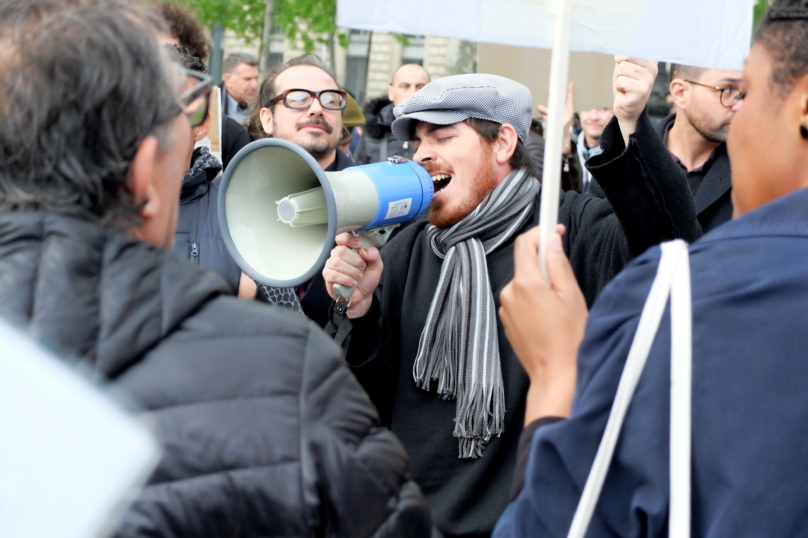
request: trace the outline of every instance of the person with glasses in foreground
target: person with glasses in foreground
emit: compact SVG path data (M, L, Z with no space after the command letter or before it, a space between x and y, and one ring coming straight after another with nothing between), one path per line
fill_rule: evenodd
M207 67L201 59L191 56L187 50L175 45L166 45L171 55L187 69L185 91L179 98L195 104L193 117L189 118L193 135L188 151L189 168L183 178L178 221L172 253L214 272L224 278L233 292L238 293L241 281L252 282L241 270L226 247L219 224L218 205L219 183L213 181L222 171L222 163L204 146L194 148L195 144L207 136L211 126L211 117L209 113L210 94L213 87L212 80L207 74Z
M683 512L691 514L690 537L804 536L808 511L805 447L808 443L808 414L805 306L808 302L808 9L802 0L775 0L764 18L746 62L735 115L727 135L727 148L733 168L734 219L694 243L689 249L692 292L692 384L691 503ZM502 291L500 315L510 340L530 378L521 456L528 469L515 477L525 485L499 521L494 538L566 536L605 427L640 316L660 262L660 248L653 248L634 261L605 288L589 315L556 235L549 245L552 287L545 282L537 266L538 231L534 229L516 242L514 280ZM626 416L587 537L668 537L671 352L670 310L668 305Z
M250 122L260 125L263 130L262 135L286 140L297 144L309 153L326 172L341 171L356 164L338 148L343 133L343 115L347 102L347 93L338 86L335 76L316 55L308 54L293 58L271 69L259 89L259 105ZM310 281L293 288L279 288L258 284L255 297L260 301L283 306L302 313L324 328L328 322L328 314L332 301L326 289L321 267Z
M370 401L344 363L339 349L325 334L301 316L231 297L222 279L171 254L183 177L187 170L194 125L204 117L208 81L203 76L185 92L187 73L171 61L156 37L163 24L145 3L122 0L12 0L0 4L0 29L4 54L0 55L0 249L0 314L64 357L80 363L139 407L162 445L162 459L113 532L118 537L403 536L429 536L432 522L419 488L408 478L406 453L392 434L382 427Z
M693 194L698 219L705 234L731 219L733 208L731 196L732 186L730 164L726 146L726 142L730 124L740 105L742 72L700 68L674 64L671 69L672 79L670 86L675 112L661 121L657 128L673 158L686 174Z

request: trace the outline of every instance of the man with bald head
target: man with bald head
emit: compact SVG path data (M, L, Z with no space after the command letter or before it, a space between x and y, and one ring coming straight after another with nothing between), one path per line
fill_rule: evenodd
M357 164L366 164L383 161L389 157L395 155L412 158L415 152L410 141L399 141L393 134L391 130L391 124L394 119L393 108L401 102L430 82L430 76L422 66L410 63L402 65L396 70L388 87L387 97L379 97L368 102L364 108L364 114L367 120L363 136L358 145L354 158Z

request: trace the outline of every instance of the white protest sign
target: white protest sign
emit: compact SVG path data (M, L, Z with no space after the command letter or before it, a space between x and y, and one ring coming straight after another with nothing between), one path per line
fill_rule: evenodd
M597 52L704 67L740 70L750 45L753 20L753 0L586 0L574 0L570 50L582 52ZM447 37L469 41L539 48L552 48L557 7L554 0L371 0L338 0L338 24L343 27L405 34Z
M606 53L647 60L662 61L701 67L741 70L750 45L751 38L754 0L678 0L674 8L669 0L439 0L409 0L405 3L395 0L338 0L338 25L350 28L406 34L449 37L468 41L553 49L551 66L541 209L540 266L545 277L549 281L546 259L549 235L556 230L560 176L561 145L563 136L561 119L568 77L569 51Z
M0 321L0 535L4 538L87 538L104 536L112 530L115 515L126 506L156 464L159 453L157 444L143 426L101 391L60 360L53 357L20 333Z

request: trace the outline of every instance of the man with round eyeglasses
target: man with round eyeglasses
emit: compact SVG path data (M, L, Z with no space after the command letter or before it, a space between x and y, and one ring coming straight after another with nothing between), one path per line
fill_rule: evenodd
M741 104L743 95L741 90L742 72L706 69L680 65L672 65L670 90L676 112L666 118L658 125L658 131L674 159L686 173L694 198L698 219L705 233L730 220L733 212L730 163L726 148L726 141L731 120Z
M268 135L298 144L311 154L325 171L339 171L354 164L349 158L337 149L343 128L342 114L347 102L347 95L336 82L334 77L322 62L315 55L303 55L271 69L259 90L260 110L258 116L264 131Z

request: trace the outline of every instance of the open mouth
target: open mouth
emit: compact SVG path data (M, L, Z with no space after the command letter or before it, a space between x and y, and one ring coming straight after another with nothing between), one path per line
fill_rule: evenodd
M437 193L444 189L447 185L448 186L452 179L452 176L448 174L439 174L432 176L434 191L434 193Z

